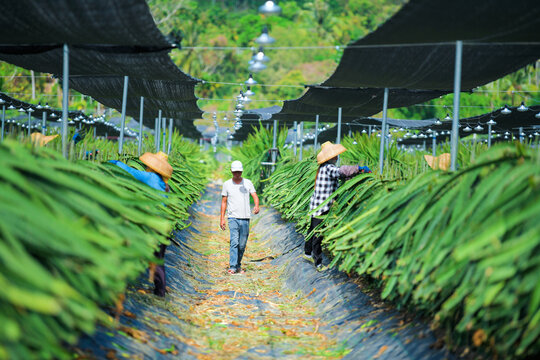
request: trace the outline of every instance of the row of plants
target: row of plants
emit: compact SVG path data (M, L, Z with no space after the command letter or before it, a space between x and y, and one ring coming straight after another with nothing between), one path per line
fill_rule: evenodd
M445 330L450 344L474 346L480 350L506 358L517 358L537 354L540 350L540 227L536 217L540 207L540 157L537 150L518 144L512 145L498 145L482 153L457 172L425 171L406 179L402 178L390 179L373 174L359 175L341 185L334 194L335 203L326 219L318 230L324 235L324 244L333 257L332 265L344 271L370 277L382 288L381 296L394 302L399 308L409 308L433 318L433 324ZM301 162L292 161L282 165L269 179L264 192L266 200L279 211L285 219L296 222L300 231L307 233L309 217L309 199L312 193L317 166L312 157Z
M206 165L178 154L194 151L192 144L180 142L173 147L177 154L169 158L174 170L170 183L171 192L167 197L137 181L130 175L113 164L94 161L67 161L54 149L37 147L8 140L0 144L0 163L2 167L0 186L0 312L0 359L71 358L66 345L74 344L81 333L91 334L98 323L112 325L112 319L101 307L114 305L125 290L128 283L137 278L154 259L153 252L159 243L168 243L167 237L174 228L187 226L188 208L198 197L205 184ZM127 156L122 159L132 166L142 168L137 158Z

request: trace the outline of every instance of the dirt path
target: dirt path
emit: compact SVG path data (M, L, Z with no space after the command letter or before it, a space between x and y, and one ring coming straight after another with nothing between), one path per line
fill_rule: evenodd
M77 350L81 357L150 359L165 358L196 359L394 359L447 358L447 353L429 349L435 338L426 339L426 326L406 322L394 311L386 311L383 306L375 304L342 274L334 270L323 273L316 272L311 264L299 257L301 240L291 224L278 224L279 218L272 210L266 209L252 220L250 234L243 264L246 274L228 275L229 232L219 230L219 184L209 185L205 196L193 207L191 228L176 234L177 246L170 245L166 253L168 293L164 300L149 294L152 286L144 277L127 292L124 308L116 330L100 328L95 336L82 339Z

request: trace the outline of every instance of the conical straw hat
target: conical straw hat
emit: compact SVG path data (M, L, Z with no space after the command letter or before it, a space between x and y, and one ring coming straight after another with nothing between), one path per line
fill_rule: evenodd
M346 151L347 150L343 145L339 144L333 144L329 141L328 141L324 143L323 142L321 150L317 156L317 163L320 165Z
M160 151L156 154L148 152L143 154L139 159L147 166L155 172L162 176L164 181L167 182L171 178L173 171L172 166L168 162L168 155Z
M31 140L34 145L38 146L42 146L46 145L46 144L59 136L58 134L54 135L46 136L39 132L35 132L31 134Z
M434 157L430 155L424 155L424 157L429 166L433 169L439 169L447 171L450 165L450 154L448 153L444 153L437 157Z

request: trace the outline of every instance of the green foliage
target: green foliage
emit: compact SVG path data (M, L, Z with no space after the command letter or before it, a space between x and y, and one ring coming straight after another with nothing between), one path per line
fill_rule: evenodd
M124 291L127 283L135 279L146 268L148 261L155 261L153 251L159 243L168 243L167 236L175 224L183 228L188 217L187 208L198 196L206 181L201 171L201 165L171 159L175 171L170 182L172 192L166 198L160 193L135 180L132 176L114 165L82 161L76 163L65 160L56 151L46 148L36 148L9 140L0 144L0 162L2 167L0 197L0 284L2 291L0 298L0 358L42 359L47 358L71 358L64 345L75 343L80 333L93 333L97 322L111 325L111 319L100 309L99 305L112 305ZM135 160L127 160L130 165L141 168Z
M453 343L476 346L505 358L517 358L537 353L540 333L539 291L540 257L540 228L536 219L540 197L540 160L537 151L517 143L515 148L506 145L494 147L478 156L477 160L455 173L428 170L407 180L383 180L372 174L359 175L341 185L333 195L335 202L318 231L325 237L324 244L334 254L333 263L343 270L373 276L383 289L382 296L404 307L411 307L435 318L435 324L448 332ZM287 219L296 222L300 230L307 231L309 215L309 204L316 168L312 158L302 162L283 165L269 180L264 195Z

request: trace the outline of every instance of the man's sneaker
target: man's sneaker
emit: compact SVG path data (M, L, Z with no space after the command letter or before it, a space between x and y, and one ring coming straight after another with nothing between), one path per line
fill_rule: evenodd
M319 265L316 265L316 269L318 272L322 272L328 269L328 267L321 264L317 264Z
M303 254L303 258L308 261L313 263L314 261L313 256L310 254Z

